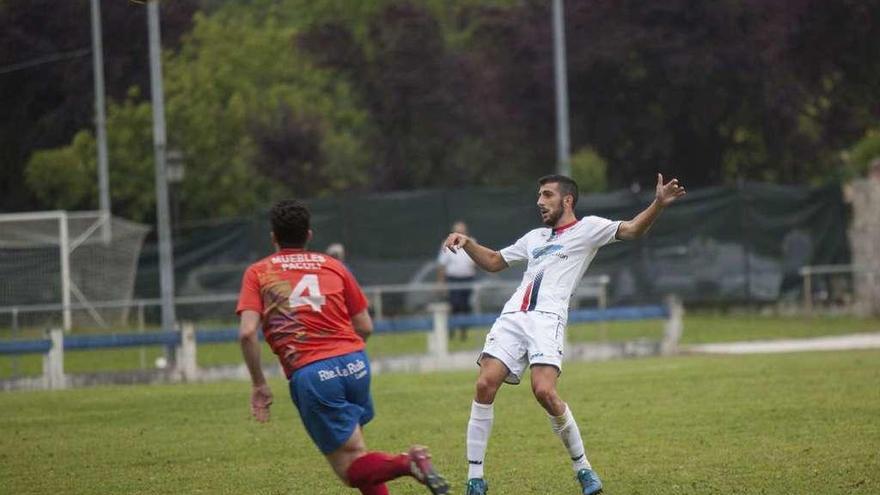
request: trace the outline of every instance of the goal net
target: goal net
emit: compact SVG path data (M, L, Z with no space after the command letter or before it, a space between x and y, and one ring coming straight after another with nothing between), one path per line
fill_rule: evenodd
M84 212L48 211L0 215L0 310L5 318L14 311L22 326L60 326L67 330L79 326L111 326L127 319L127 302L131 301L138 259L144 239L149 230L147 226L90 211Z

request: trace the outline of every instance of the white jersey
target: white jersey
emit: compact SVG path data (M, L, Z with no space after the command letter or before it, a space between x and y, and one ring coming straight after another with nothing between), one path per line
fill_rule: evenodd
M527 233L512 245L501 250L500 254L509 265L527 260L527 267L520 285L504 307L501 313L511 313L521 311L539 311L553 313L567 320L570 297L600 247L615 241L620 222L594 216L589 216L558 229L538 228Z

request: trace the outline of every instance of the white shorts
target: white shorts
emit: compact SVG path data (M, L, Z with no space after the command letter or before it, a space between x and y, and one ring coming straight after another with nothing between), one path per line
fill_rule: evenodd
M545 312L532 311L527 312L504 313L496 320L486 338L486 342L478 360L478 365L484 356L490 356L499 360L508 368L509 373L504 382L518 385L526 368L536 364L544 364L554 366L561 372L564 344L565 320L557 314Z

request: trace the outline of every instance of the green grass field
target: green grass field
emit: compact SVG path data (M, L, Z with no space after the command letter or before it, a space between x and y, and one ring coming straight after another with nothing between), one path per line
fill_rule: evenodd
M685 331L681 343L727 342L741 340L762 340L786 338L797 338L880 331L880 319L868 319L849 317L778 317L702 314L697 313L685 317ZM138 369L141 365L141 352L145 367L153 367L154 360L164 352L160 347L149 347L142 350L134 348L110 350L69 352L65 357L65 367L68 372L76 373ZM606 340L615 341L631 340L640 338L659 339L662 334L663 322L659 320L579 324L569 327L569 339L574 342L585 342ZM427 352L427 332L376 335L368 342L368 352L375 357ZM208 366L239 363L241 359L237 343L199 345L198 358L200 366ZM27 375L33 376L41 373L42 358L37 355L14 357L0 357L0 378ZM450 350L477 350L482 346L487 328L469 330L467 340L461 341L457 334L450 344ZM274 361L267 347L263 355L267 363ZM39 332L31 332L28 338L39 338Z
M608 494L872 494L880 491L880 351L750 356L657 358L567 365L559 388L580 422L592 462L604 479ZM282 381L272 381L276 399L271 424L260 425L248 419L248 384L240 382L190 385L108 387L54 392L3 393L0 405L0 475L4 494L353 494L337 482L305 434ZM464 437L475 371L422 375L389 374L377 376L372 384L378 417L366 429L368 444L374 449L400 451L413 441L432 446L437 464L461 494L466 472ZM505 386L496 402L496 419L486 463L492 494L577 494L565 452L527 386ZM392 494L428 493L409 479L391 483Z

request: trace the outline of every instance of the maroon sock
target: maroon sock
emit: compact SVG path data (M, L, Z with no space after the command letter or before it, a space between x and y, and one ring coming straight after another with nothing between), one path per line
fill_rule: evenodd
M358 487L362 495L389 495L388 487L384 484L380 484L376 485L362 487Z
M346 473L350 485L363 490L406 475L411 475L410 460L406 454L395 455L379 452L370 452L352 462Z

